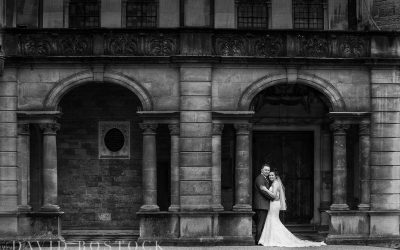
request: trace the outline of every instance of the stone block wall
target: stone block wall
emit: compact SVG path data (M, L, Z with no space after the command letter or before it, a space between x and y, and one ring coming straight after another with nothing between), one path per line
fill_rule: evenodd
M139 226L136 214L142 204L141 149L142 140L141 131L138 125L139 121L136 112L137 107L140 106L136 97L122 88L116 86L91 84L72 91L62 99L61 106L63 115L60 121L61 128L58 134L58 151L59 205L65 213L62 218L64 229L73 227L105 229L116 228L138 228ZM98 121L130 121L131 144L130 159L98 159Z
M396 0L375 0L373 1L372 10L372 16L378 26L381 30L400 30L400 2Z

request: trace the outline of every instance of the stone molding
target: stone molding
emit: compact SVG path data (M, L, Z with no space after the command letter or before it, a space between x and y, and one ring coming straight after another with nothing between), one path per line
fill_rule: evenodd
M44 124L39 124L40 129L42 130L44 135L56 135L57 132L60 128L60 124L58 123L42 123Z

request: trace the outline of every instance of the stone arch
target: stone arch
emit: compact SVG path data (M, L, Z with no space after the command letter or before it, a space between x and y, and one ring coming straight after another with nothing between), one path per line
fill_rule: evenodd
M114 72L104 72L104 74L96 75L92 73L94 72L87 70L89 71L83 71L61 80L54 86L48 94L45 99L44 104L45 109L52 110L56 110L63 96L73 89L75 88L91 82L105 82L119 85L129 90L135 94L139 99L142 105L143 110L148 111L153 110L153 105L151 100L150 95L137 81L124 75L120 73Z
M299 73L295 79L290 79L290 84L297 83L303 84L313 88L317 90L323 94L327 97L330 103L330 110L336 112L346 111L345 103L343 98L335 87L330 83L326 80L318 76L304 73ZM249 110L251 102L255 96L263 90L267 88L275 85L289 82L289 76L284 74L278 74L276 75L269 75L258 80L247 87L241 96L239 100L238 106L238 110Z

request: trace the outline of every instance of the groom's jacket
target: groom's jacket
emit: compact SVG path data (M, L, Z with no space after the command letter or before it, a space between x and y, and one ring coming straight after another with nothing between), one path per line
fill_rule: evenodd
M270 188L270 184L269 182L262 174L258 175L254 182L255 186L253 202L253 209L258 209L269 210L270 200L274 200L273 199L267 192L260 189L261 186L266 186L268 190L269 186Z

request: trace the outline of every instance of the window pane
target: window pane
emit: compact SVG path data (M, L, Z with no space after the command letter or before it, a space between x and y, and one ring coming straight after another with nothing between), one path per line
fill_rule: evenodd
M242 0L237 3L237 24L238 28L257 28L259 29L268 27L268 16L267 18L268 13L267 6L265 1L258 0Z
M294 28L305 29L323 29L324 20L324 16L323 5L322 1L314 0L293 0L294 16Z
M126 11L126 21L127 27L133 28L140 27L156 27L157 21L157 10L158 6L157 1L151 0L146 1L140 0L131 0L127 2Z

